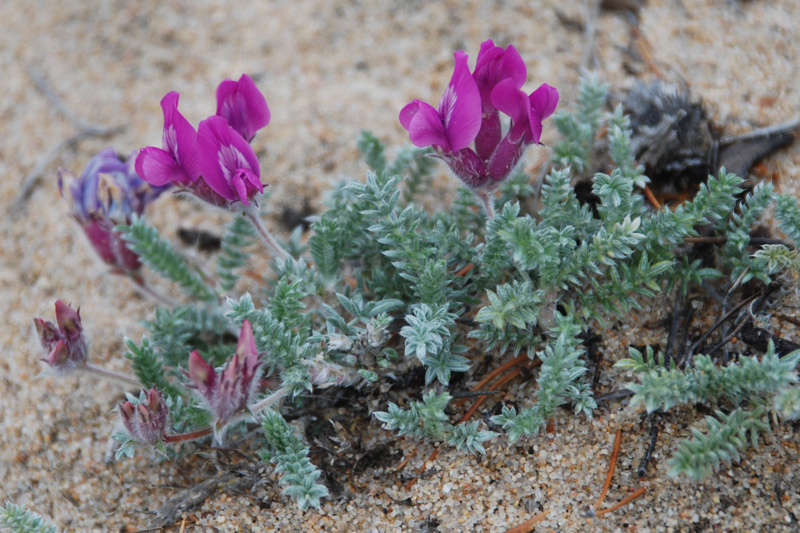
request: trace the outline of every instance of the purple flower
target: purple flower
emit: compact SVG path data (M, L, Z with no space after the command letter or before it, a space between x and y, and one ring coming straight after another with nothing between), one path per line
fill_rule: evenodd
M256 194L263 193L263 186L260 181L260 169L256 155L252 148L227 122L223 117L212 116L200 123L198 133L198 167L204 181L214 193L229 203L240 201L248 206Z
M500 142L502 135L502 128L499 114L491 100L492 91L501 82L508 79L513 80L513 86L519 89L525 83L527 76L527 69L521 57L515 48L511 44L505 49L495 45L492 40L487 40L481 45L473 75L481 95L482 113L482 121L481 128L475 140L475 148L478 155L484 160L488 160Z
M508 115L512 121L512 126L509 132L509 140L514 143L521 142L525 144L539 143L542 131L542 121L553 113L558 104L559 96L557 89L546 84L543 84L529 96L523 91L516 87L511 79L507 79L496 86L491 95L492 101L496 108Z
M478 88L469 71L467 54L462 51L454 53L455 61L455 69L449 84L436 109L427 103L415 100L402 109L399 117L401 123L408 131L412 143L419 147L433 146L438 157L444 159L458 177L471 187L479 187L485 180L485 165L469 146L475 139L481 127L481 103Z
M130 224L133 214L141 215L147 205L160 195L168 187L152 187L138 176L132 167L132 159L123 163L112 148L107 148L96 155L90 160L79 179L66 169L59 169L59 188L62 195L68 202L71 208L73 217L80 225L92 246L103 261L112 266L115 272L127 274L139 278L138 272L141 266L138 255L129 249L126 243L114 229L117 224Z
M130 401L120 404L119 409L123 424L133 439L142 444L154 445L160 442L164 437L169 415L169 409L164 401L161 393L152 387L147 393L146 399L142 397L140 401L135 404Z
M148 147L142 149L136 159L136 172L152 185L157 186L165 185L170 183L181 186L188 187L198 179L198 173L196 168L197 150L197 133L186 118L178 111L179 93L172 91L165 95L161 101L161 105L164 118L164 127L162 137L162 148Z
M192 383L191 387L197 389L201 398L206 404L214 417L216 435L222 434L226 425L234 420L236 416L246 410L256 390L259 380L261 363L259 359L250 322L245 320L242 325L236 352L223 371L219 373L196 351L191 352L188 365L188 376Z
M57 300L55 304L57 324L40 318L35 318L34 323L42 346L47 356L41 360L49 365L55 370L61 373L67 373L81 366L85 366L88 356L87 344L83 332L79 311L73 309L61 300Z
M507 135L497 146L488 164L489 175L494 180L498 181L504 179L518 163L527 145L539 142L543 128L542 121L554 112L559 98L558 90L544 83L529 96L523 91L515 87L509 78L497 85L492 92L492 101L496 108L505 113L511 118L511 126Z
M454 53L455 61L455 69L449 84L436 109L429 104L416 100L404 107L400 114L400 122L408 131L412 143L419 147L432 146L444 154L453 154L469 146L474 140L480 128L481 121L480 94L477 86L469 71L467 54L462 51Z
M558 92L548 85L543 85L529 96L521 90L527 76L527 70L517 50L512 45L504 49L487 40L481 46L474 73L470 74L467 63L468 57L462 50L455 54L456 65L451 81L437 108L415 99L400 112L400 122L408 131L412 143L420 147L433 146L437 157L445 160L456 175L472 189L486 189L477 192L488 203L488 195L498 182L506 178L519 161L527 144L538 143L542 132L542 121L554 111L558 101ZM499 114L502 111L512 119L511 127L504 135ZM487 204L487 210L491 213L491 207Z
M242 74L238 82L231 80L225 80L218 87L216 92L217 106L216 115L225 118L229 125L240 134L246 141L251 142L258 130L266 126L270 120L270 112L264 95L259 91L254 82L248 75Z
M265 99L249 76L243 75L238 82L227 80L221 83L217 91L217 114L201 122L197 131L177 110L179 94L173 91L167 94L161 101L164 119L163 148L147 147L141 150L136 160L136 169L145 180L154 185L171 183L213 205L227 208L239 202L249 207L253 201L257 206L257 195L263 193L263 185L260 181L260 168L254 151L248 143L259 129L269 123L270 115Z

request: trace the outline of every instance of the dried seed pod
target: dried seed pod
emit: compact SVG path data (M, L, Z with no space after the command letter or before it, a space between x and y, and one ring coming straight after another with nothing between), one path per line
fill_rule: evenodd
M704 182L713 169L712 149L715 150L717 136L701 103L691 101L689 94L681 91L676 87L657 82L637 84L622 102L623 108L630 117L632 132L632 148L639 163L645 166L645 173L652 179L652 187L660 192L678 192Z

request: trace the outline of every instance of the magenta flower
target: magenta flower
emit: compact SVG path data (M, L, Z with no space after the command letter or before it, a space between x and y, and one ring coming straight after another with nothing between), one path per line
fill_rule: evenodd
M454 53L455 61L455 69L449 84L439 103L438 108L434 108L430 104L415 100L404 107L400 114L400 122L408 131L412 143L418 147L433 146L437 156L445 160L458 177L471 187L479 187L485 180L484 164L476 154L468 147L475 139L481 127L481 105L479 89L469 71L467 54L462 51Z
M270 115L265 99L248 76L243 75L238 82L227 80L221 83L217 91L217 114L201 122L197 131L177 110L179 94L173 91L167 94L161 101L164 119L163 148L147 147L141 150L136 160L136 169L145 180L154 185L172 183L210 204L222 207L230 207L239 202L249 207L263 191L257 157L248 143L259 129L269 123Z
M525 144L539 143L543 127L542 122L554 112L559 100L558 90L544 83L529 96L525 92L514 86L513 80L507 79L496 86L491 95L492 101L496 108L508 115L512 121L512 126L509 132L509 141L516 143L521 142Z
M41 360L49 365L59 373L67 373L85 365L88 357L88 350L82 327L79 310L75 310L61 300L57 300L55 304L57 325L50 321L46 321L41 318L35 318L34 323L42 346L47 356Z
M488 160L501 140L502 130L499 114L491 100L491 95L494 88L501 82L508 79L512 80L513 86L519 89L524 85L527 77L527 69L520 55L511 44L505 49L495 45L492 40L487 40L481 45L473 75L481 96L482 111L483 115L481 128L475 140L476 151L482 159Z
M455 52L455 69L449 84L436 110L429 104L416 100L404 107L400 114L400 121L409 132L412 143L420 147L433 145L444 153L455 153L467 147L472 143L480 128L480 93L467 65L468 57L463 51Z
M235 420L237 416L246 410L255 393L259 380L261 363L257 351L250 322L245 320L242 325L236 352L223 371L218 374L214 368L206 362L196 350L190 353L187 376L192 382L191 387L196 389L214 417L215 433L219 437L224 431L226 425Z
M248 206L256 194L263 193L263 186L260 181L260 169L256 155L251 146L222 117L212 116L200 123L198 133L198 166L203 180L213 192L229 203L240 201Z
M73 217L80 225L93 248L103 261L111 266L114 272L127 274L139 279L139 270L141 266L139 256L128 248L127 244L114 229L118 224L130 224L133 214L141 215L147 205L160 195L168 187L152 187L138 176L133 170L132 159L123 163L111 147L95 155L89 162L79 178L64 168L59 169L59 190L70 205Z
M166 430L169 414L169 409L163 398L161 393L152 387L147 393L146 400L143 396L136 404L129 401L119 405L119 410L124 426L133 439L142 444L155 445L162 441Z
M405 106L400 113L400 122L408 131L412 143L420 147L433 146L436 156L446 161L453 172L484 200L488 214L492 216L491 192L498 182L504 180L519 161L527 145L539 142L542 130L542 121L554 111L558 101L558 91L547 85L543 85L529 97L521 89L527 77L527 70L517 50L512 45L504 49L487 40L481 46L474 73L470 74L467 63L468 57L462 50L455 54L456 65L451 81L437 109L417 99ZM499 115L500 111L511 117L511 126L504 136ZM469 146L474 143L474 150Z
M218 87L216 92L217 106L216 114L226 119L229 125L240 134L246 141L251 142L258 130L268 125L271 117L264 95L259 91L254 82L248 75L242 74L238 82L231 80L225 80Z
M553 87L543 84L529 96L523 91L515 87L511 80L507 79L497 85L492 92L492 101L496 108L510 116L512 122L507 136L499 143L488 165L490 177L494 180L504 179L518 163L527 145L539 142L543 127L542 122L554 112L558 102L559 96L558 91Z
M139 175L152 185L159 186L172 183L179 186L190 187L198 178L198 172L196 168L197 150L197 133L187 119L178 111L179 93L172 91L165 95L161 101L161 105L164 118L164 127L162 137L162 148L148 147L142 149L136 159L136 170Z

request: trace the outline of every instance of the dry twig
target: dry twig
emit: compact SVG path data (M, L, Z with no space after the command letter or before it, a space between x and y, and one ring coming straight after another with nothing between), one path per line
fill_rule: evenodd
M122 131L127 126L121 125L109 127L88 122L79 118L66 107L60 98L52 89L47 82L42 72L36 67L28 68L28 73L34 83L52 103L58 112L76 127L79 131L57 145L37 161L36 165L31 170L23 179L16 197L12 204L11 213L15 214L20 211L38 183L43 172L62 151L75 145L84 138L95 136L105 137Z

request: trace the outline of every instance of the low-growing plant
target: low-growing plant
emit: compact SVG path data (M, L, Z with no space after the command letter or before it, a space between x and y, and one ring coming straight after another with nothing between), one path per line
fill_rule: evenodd
M249 143L271 116L264 97L249 77L223 82L217 91L217 112L195 128L179 113L177 92L164 96L164 146L144 148L126 165L108 150L93 158L80 180L61 181L75 216L102 259L160 300L142 340L126 340L133 376L113 376L144 389L119 406L115 457L133 456L139 446L154 446L166 454L176 453L176 444L211 438L221 446L250 426L263 431L262 460L276 464L284 491L302 507L318 507L328 491L309 455L309 447L281 413L335 387L353 388L366 399L400 384L402 376L421 367L424 385L399 403L384 401L373 416L385 429L481 454L501 432L511 441L535 437L564 403L589 419L597 406L587 374L585 331L641 307L642 298L681 292L719 278L729 288L747 283L767 284L799 266L794 248L778 243L753 251L748 232L776 199L778 220L788 237L800 239L800 209L794 199L777 195L768 184L756 187L742 200L741 178L723 171L709 178L694 198L672 208L652 209L641 194L648 181L631 153L631 131L623 111L604 112L606 87L591 79L582 82L577 110L553 117L563 138L552 150L552 166L539 192L520 163L529 145L539 145L543 121L557 108L558 90L545 84L529 95L522 90L528 74L518 51L485 42L470 73L465 52L455 53L455 72L437 108L415 99L399 114L413 144L390 158L382 142L366 130L357 143L371 169L365 180L343 183L328 195L326 211L313 218L307 237L296 231L287 243L274 238L261 222L258 210L263 191L259 163ZM626 385L649 411L703 401L721 410L672 459L673 473L702 478L721 462L730 463L768 427L769 412L791 420L800 413L795 369L800 353L779 357L771 347L763 357L747 354L725 360L697 353L678 360L634 351L617 365L640 373L640 383ZM470 371L477 352L524 353L542 363L528 395L490 419L455 424L450 413L453 377ZM214 269L198 268L144 219L144 207L170 186L232 213ZM80 314L60 301L56 305L57 324L36 319L47 362L54 370L104 372L90 364ZM451 204L430 212L420 203L432 185L436 159L442 159L466 186ZM238 293L239 275L250 265L256 237L271 260L258 293ZM704 227L725 241L706 264L690 256L688 239ZM186 297L174 304L145 284L142 264L182 289ZM578 201L571 182L576 175L591 175L594 205ZM594 154L600 131L605 132L612 168L596 169Z

